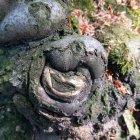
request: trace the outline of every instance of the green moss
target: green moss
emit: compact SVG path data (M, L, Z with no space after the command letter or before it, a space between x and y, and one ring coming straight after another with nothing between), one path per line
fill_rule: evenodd
M105 0L105 3L104 8L108 9L109 6L112 6L114 13L126 11L127 13L129 8L128 7L123 5L119 5L116 1L117 0Z
M108 7L110 5L114 6L118 4L117 3L116 0L105 0L105 6Z
M46 24L49 25L49 20L51 11L50 10L50 9L47 4L45 4L42 2L32 2L34 3L30 3L29 7L29 11L33 16L36 20L38 28L39 27L46 25Z
M100 113L106 113L106 110L104 110L104 106L101 99L100 89L97 87L93 92L92 90L93 94L89 101L88 100L88 104L86 104L86 109L87 107L86 111L87 117L89 117L91 120L96 121L97 121L97 118Z
M109 104L109 99L108 94L103 94L102 96L102 100L104 104L108 106Z
M67 5L61 0L56 0L57 2L61 4L61 6L65 9L67 9Z
M130 9L132 10L129 10L129 15L132 20L133 24L133 27L132 28L134 29L138 27L140 27L140 9L134 10Z
M4 84L3 83L8 81L10 77L10 75L14 67L14 65L9 57L9 55L7 51L5 50L7 49L0 49L0 53L1 51L0 56L0 84Z
M110 117L114 115L116 112L116 108L115 107L111 107L109 111L109 115Z
M136 86L138 90L139 92L140 90L140 73L138 72L137 71L136 78Z
M4 53L4 49L0 48L0 55L3 55Z
M31 139L32 135L31 132L32 134L32 129L31 127L21 115L17 112L14 106L10 101L11 100L6 100L5 102L5 106L1 101L0 99L0 105L5 107L2 110L1 108L0 115L0 125L1 123L0 132L0 139L3 140L26 140ZM16 129L18 126L22 129L18 132L16 132ZM28 126L26 125L28 124Z
M128 61L129 54L129 50L126 45L125 43L117 43L116 45L111 51L109 55L109 62L110 60L112 64L116 64L121 74L124 75L128 72L130 71L133 66L133 60Z
M97 36L100 41L103 42L105 47L108 46L112 48L108 58L109 62L109 68L114 72L119 74L124 75L132 70L133 67L135 67L137 62L136 62L138 58L138 50L137 52L140 43L139 38L140 40L140 36L136 34L130 30L122 26L124 26L124 25L120 23L118 24L112 25L109 27L104 27L103 31L104 33L105 34L101 35L100 34ZM133 47L136 50L134 51L133 52Z
M73 30L77 33L79 33L78 26L78 22L76 18L72 16L70 16L70 18Z
M95 13L95 7L93 1L92 4L90 0L83 0L75 1L77 0L72 0L71 3L71 7L73 8L77 8L82 10L88 13L89 13L94 11Z

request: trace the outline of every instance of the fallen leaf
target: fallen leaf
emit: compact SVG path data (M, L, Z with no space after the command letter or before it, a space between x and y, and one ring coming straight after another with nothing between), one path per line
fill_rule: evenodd
M117 88L117 89L120 94L124 94L128 93L129 95L129 91L125 86L121 85L123 86Z
M126 93L130 94L130 93L127 87L124 86L122 82L118 80L115 80L113 81L115 86L116 86L117 89L120 94L126 94Z
M71 28L72 28L70 17L67 17L68 27Z
M134 9L139 9L140 7L140 2L139 4L138 0L128 0L129 5L132 9L136 10Z
M79 9L74 9L71 13L71 15L77 19L78 21L79 17L81 17L83 15L83 11Z
M113 75L108 69L105 74L106 78L108 81L113 82L113 78L112 75Z
M79 17L78 21L79 25L78 26L79 28L78 29L80 34L82 35L86 35L93 36L95 32L95 29L92 24L89 24L89 20L83 17Z
M123 86L122 82L118 80L114 80L114 83L116 87L122 87Z

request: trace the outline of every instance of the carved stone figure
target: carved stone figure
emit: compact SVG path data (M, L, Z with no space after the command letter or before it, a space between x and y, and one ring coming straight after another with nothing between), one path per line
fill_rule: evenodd
M0 92L13 97L13 101L18 111L38 130L46 130L48 133L51 126L52 131L62 133L68 137L73 137L87 139L91 140L94 136L93 133L97 124L102 123L103 125L116 116L124 109L130 96L134 95L132 93L126 97L120 94L116 94L114 86L105 80L105 72L107 68L107 55L105 50L100 42L90 37L77 35L67 27L66 22L67 13L68 13L66 4L60 0L25 0L9 1L0 0L0 10L1 8L0 18ZM82 132L85 132L85 136L83 136Z

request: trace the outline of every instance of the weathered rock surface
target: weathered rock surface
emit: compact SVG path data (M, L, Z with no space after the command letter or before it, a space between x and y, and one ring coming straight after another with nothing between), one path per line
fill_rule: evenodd
M65 22L67 11L65 3L62 2L60 3L54 0L46 0L40 1L42 0L30 1L27 0L23 1L19 1L21 0L10 2L12 1L8 0L6 1L1 1L0 9L2 9L1 13L0 22L0 43L1 45L14 43L23 42L27 40L32 40L46 37L53 33L58 29L61 28L62 24Z

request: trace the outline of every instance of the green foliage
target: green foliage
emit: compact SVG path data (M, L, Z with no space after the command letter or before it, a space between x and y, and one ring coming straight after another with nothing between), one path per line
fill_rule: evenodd
M78 28L78 22L76 18L72 16L70 16L70 18L73 30L77 33L79 33Z
M109 59L112 63L113 64L117 65L117 66L119 69L121 74L124 75L131 70L131 69L133 65L133 61L131 59L130 61L128 60L129 50L127 47L125 43L118 43L111 51L109 55Z
M34 4L34 2L30 4L29 9L30 14L32 14L36 20L37 22L37 26L41 27L42 26L46 24L48 24L49 26L48 20L50 17L50 8L42 2L35 2ZM44 11L42 13L44 14L40 14L40 11Z
M126 11L127 13L128 7L127 6L118 4L116 0L105 0L105 3L104 8L107 9L108 9L109 6L113 6L112 7L115 13L117 12L121 12Z
M105 8L108 8L108 6L113 5L111 6L116 6L117 4L116 0L105 0Z
M133 23L133 27L134 29L138 27L140 27L140 9L136 9L138 10L129 10L129 14L131 19L132 19Z
M92 0L72 0L71 5L72 8L77 8L82 10L87 13L94 12L95 12L95 7L93 2L90 1Z

